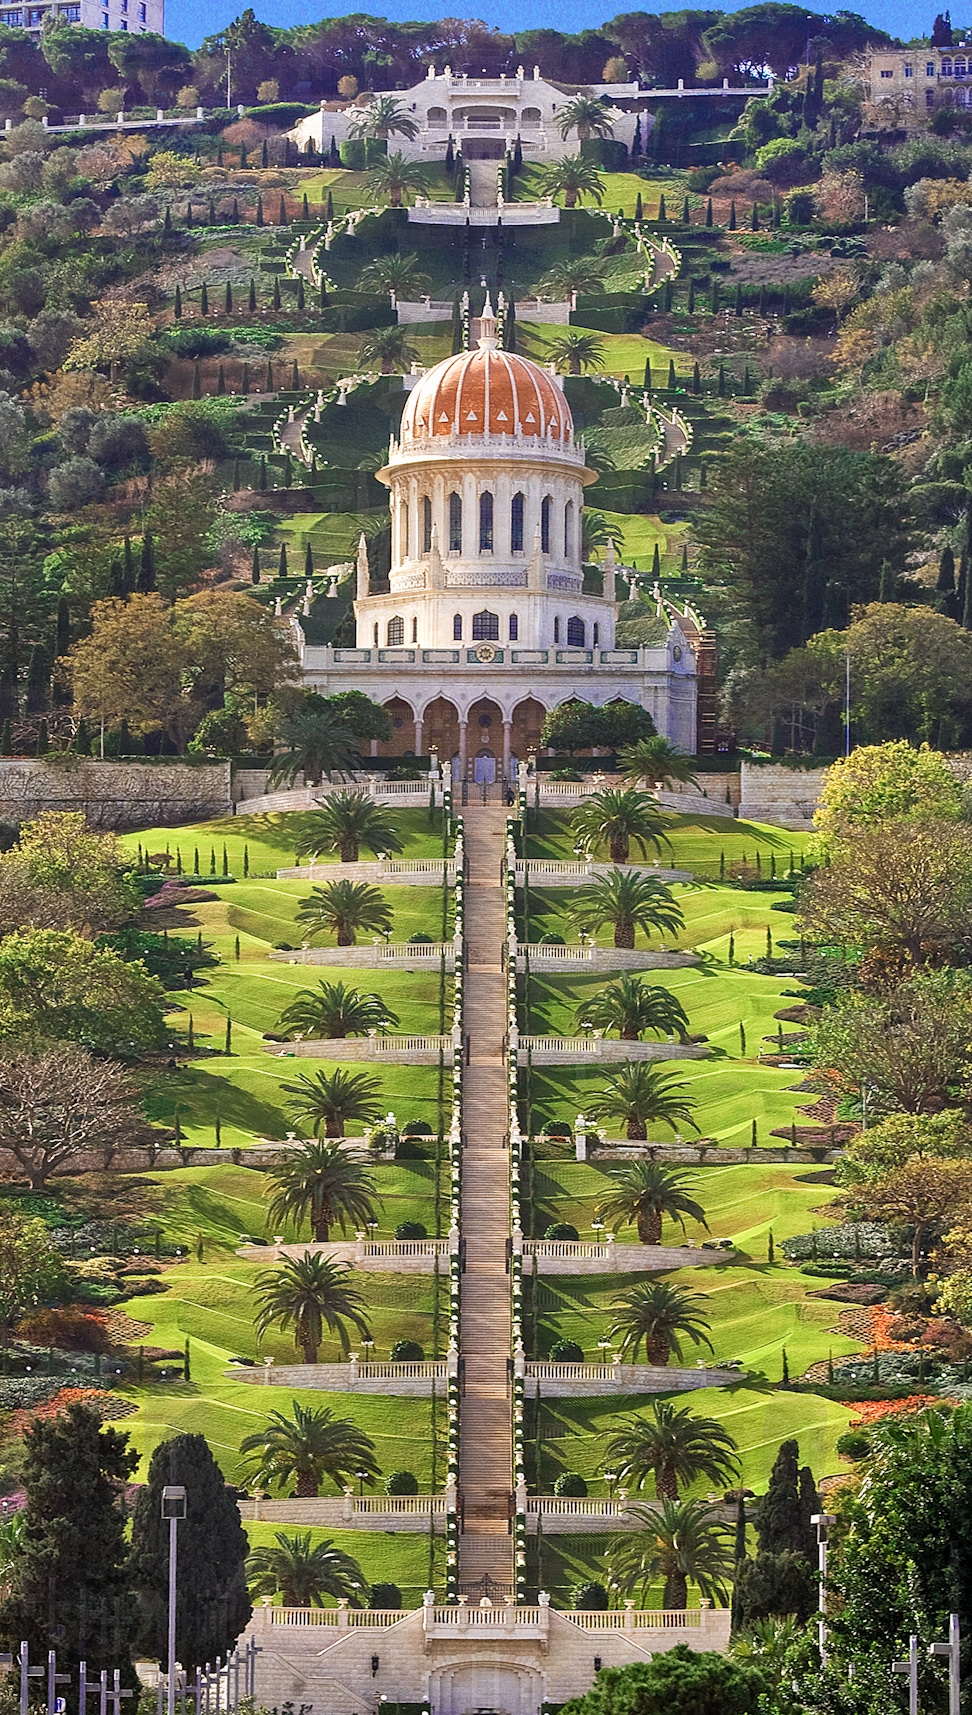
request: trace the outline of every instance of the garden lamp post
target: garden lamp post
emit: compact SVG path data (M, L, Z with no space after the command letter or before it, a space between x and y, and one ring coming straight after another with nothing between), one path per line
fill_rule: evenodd
M909 1652L907 1660L892 1662L892 1670L895 1674L906 1675L908 1680L908 1705L909 1715L918 1715L918 1638L913 1633L909 1639Z
M933 1642L929 1647L929 1655L944 1657L948 1659L948 1715L960 1715L961 1676L960 1671L960 1626L958 1614L954 1613L950 1616L948 1642Z
M167 1715L175 1715L175 1701L176 1603L177 1595L177 1524L186 1518L186 1488L181 1485L170 1484L163 1487L161 1501L161 1515L163 1522L168 1520L169 1528L167 1662Z
M822 1615L818 1623L818 1643L822 1667L826 1664L827 1654L826 1645L827 1631L825 1614L826 1606L827 1540L828 1527L835 1522L835 1515L820 1513L812 1516L810 1522L816 1527L818 1552L819 1607Z

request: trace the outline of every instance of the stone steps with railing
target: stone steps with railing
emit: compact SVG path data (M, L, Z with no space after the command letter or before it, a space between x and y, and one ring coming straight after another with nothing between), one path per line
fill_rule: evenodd
M235 1365L223 1373L235 1380L258 1385L306 1390L369 1394L417 1398L444 1397L449 1380L458 1375L458 1356L454 1352L444 1359L401 1362L376 1360L361 1361L353 1352L346 1363L278 1364L268 1359L261 1365Z
M379 859L359 862L298 865L278 869L275 876L279 880L307 880L314 881L343 880L364 881L385 885L409 885L442 886L444 876L446 885L450 888L455 887L455 864L449 859L421 859L411 860Z
M328 966L345 966L349 968L386 968L435 969L444 961L447 973L454 970L457 953L461 958L461 942L382 942L346 947L302 948L270 951L269 961L293 965Z
M257 1497L238 1500L240 1516L243 1520L305 1527L327 1527L335 1529L407 1532L434 1531L444 1532L447 1515L456 1511L457 1497L454 1487L444 1493L411 1495L356 1495L350 1490L339 1496L295 1497L284 1499Z
M374 1061L414 1065L439 1063L440 1056L451 1058L454 1044L452 1035L383 1035L375 1033L360 1038L306 1039L270 1045L264 1051L274 1056L321 1059L333 1061Z
M521 1243L525 1270L529 1271L535 1257L537 1275L602 1274L664 1271L686 1267L710 1266L734 1260L736 1254L714 1244L707 1246L670 1246L617 1243L612 1233L601 1240L523 1239L514 1234L513 1241L514 1254Z
M665 868L658 864L640 863L613 864L583 859L571 860L531 859L526 862L517 860L515 868L517 886L522 887L526 876L531 886L547 888L577 886L590 879L611 874L618 869L627 874L646 874L666 883L690 883L694 878L689 870Z
M527 1399L538 1391L543 1398L566 1398L616 1394L638 1394L675 1393L739 1384L743 1371L732 1367L708 1368L701 1362L696 1369L644 1364L625 1364L619 1359L598 1363L557 1363L550 1360L524 1360L516 1358L517 1371L524 1371Z
M517 970L525 971L528 959L531 969L546 971L570 970L583 968L597 971L675 969L697 965L702 961L696 952L600 947L587 943L580 944L530 943L518 942L516 948Z
M706 1044L691 1043L632 1041L609 1039L593 1032L582 1036L556 1036L510 1035L510 1045L529 1057L534 1066L594 1060L613 1063L628 1061L685 1060L698 1060L711 1057L712 1049Z
M440 1273L448 1274L450 1255L458 1254L459 1240L457 1231L445 1238L387 1239L369 1238L359 1231L352 1240L322 1241L264 1244L249 1244L238 1247L236 1254L246 1261L275 1262L317 1253L330 1261L372 1272L435 1273L437 1263Z

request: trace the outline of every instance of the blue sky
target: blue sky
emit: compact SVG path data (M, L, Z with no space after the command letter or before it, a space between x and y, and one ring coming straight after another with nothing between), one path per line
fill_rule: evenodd
M623 11L639 9L651 11L657 8L630 0L595 4L590 0L559 0L556 6L542 0L495 0L481 6L462 5L446 0L438 7L416 3L395 4L395 0L347 0L344 4L322 8L317 0L249 0L260 19L284 28L358 10L398 20L442 16L483 17L487 23L509 32L548 26L569 32L594 27ZM196 47L204 36L218 31L242 10L248 0L166 0L165 34ZM865 7L857 0L844 0L850 10L862 10L874 25L906 38L920 30L930 30L936 1L930 0L927 17L906 0L874 0ZM741 9L730 0L722 0L726 10ZM664 9L673 9L678 0L669 0ZM819 4L813 9L824 12L825 7Z

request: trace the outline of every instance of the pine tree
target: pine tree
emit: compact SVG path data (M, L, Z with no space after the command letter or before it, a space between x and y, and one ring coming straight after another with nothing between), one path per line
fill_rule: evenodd
M154 553L154 542L151 530L146 528L142 541L140 563L137 586L140 593L147 593L153 591L156 586L156 573Z
M146 1486L138 1491L133 1512L131 1547L131 1571L141 1617L139 1646L149 1657L165 1661L168 1594L168 1526L161 1518L161 1490L168 1484L180 1484L186 1488L186 1517L179 1527L179 1570L176 1633L176 1656L188 1671L228 1653L252 1613L244 1571L249 1545L235 1501L203 1435L181 1434L159 1444L151 1457Z
M102 1427L100 1412L76 1401L49 1422L35 1417L24 1432L23 1480L26 1491L23 1540L11 1567L11 1585L5 1605L17 1635L27 1642L31 1660L47 1660L53 1613L58 1621L57 1666L76 1677L80 1658L87 1660L89 1673L119 1667L122 1685L133 1691L137 1686L131 1655L138 1616L128 1577L125 1514L118 1493L137 1468L139 1456L129 1448L127 1434L111 1426Z

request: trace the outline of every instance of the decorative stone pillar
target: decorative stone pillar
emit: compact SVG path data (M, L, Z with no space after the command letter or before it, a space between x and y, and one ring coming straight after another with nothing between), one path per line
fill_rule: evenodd
M467 743L468 721L465 716L460 716L458 723L459 739L459 762L460 766L459 777L462 782L466 779L467 769Z
M424 714L414 716L414 744L416 756L421 756L423 752L424 728Z
M504 781L509 781L511 764L511 746L512 722L509 718L502 721L503 735L503 775Z

